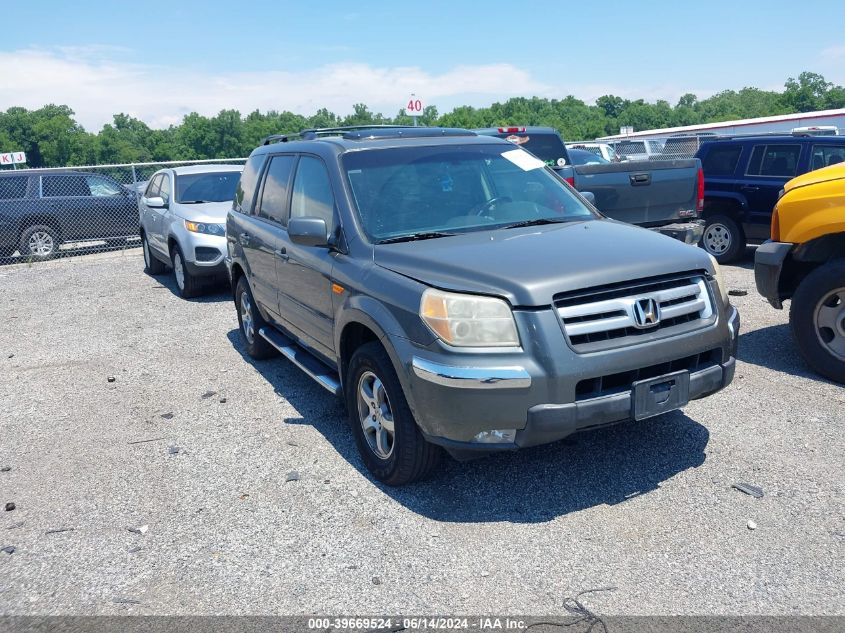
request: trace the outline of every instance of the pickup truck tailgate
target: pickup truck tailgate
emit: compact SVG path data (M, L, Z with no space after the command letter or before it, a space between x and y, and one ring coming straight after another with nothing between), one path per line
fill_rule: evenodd
M701 163L697 158L666 161L648 161L578 166L574 167L575 187L580 191L590 191L595 195L596 207L610 218L645 226L662 224L684 218L695 218L696 212L698 171Z

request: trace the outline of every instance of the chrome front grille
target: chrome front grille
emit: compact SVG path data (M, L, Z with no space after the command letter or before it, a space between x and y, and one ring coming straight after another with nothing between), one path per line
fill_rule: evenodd
M595 351L640 342L644 337L661 338L705 326L714 320L715 313L706 279L700 272L687 275L648 280L572 294L557 299L555 303L565 333L575 351ZM656 323L649 322L649 313L652 320L656 319Z

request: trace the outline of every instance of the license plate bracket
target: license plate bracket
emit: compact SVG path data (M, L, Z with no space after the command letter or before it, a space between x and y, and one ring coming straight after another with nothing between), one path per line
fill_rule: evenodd
M658 415L685 406L689 401L689 371L682 370L653 378L637 381L632 384L632 419L640 420Z

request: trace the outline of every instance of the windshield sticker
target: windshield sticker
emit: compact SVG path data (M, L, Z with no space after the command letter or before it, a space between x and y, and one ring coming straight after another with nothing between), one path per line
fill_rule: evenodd
M517 145L521 145L527 143L531 137L525 136L521 137L516 135L511 135L506 137L505 141L506 140Z
M545 163L541 160L535 157L529 153L521 149L516 149L502 152L502 157L519 167L524 171L528 171L539 168L545 167Z

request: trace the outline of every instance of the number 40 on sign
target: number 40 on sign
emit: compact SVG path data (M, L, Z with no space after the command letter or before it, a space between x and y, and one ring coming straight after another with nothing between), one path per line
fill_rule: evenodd
M416 117L417 116L423 116L424 106L423 101L412 94L408 101L405 109L407 115Z

